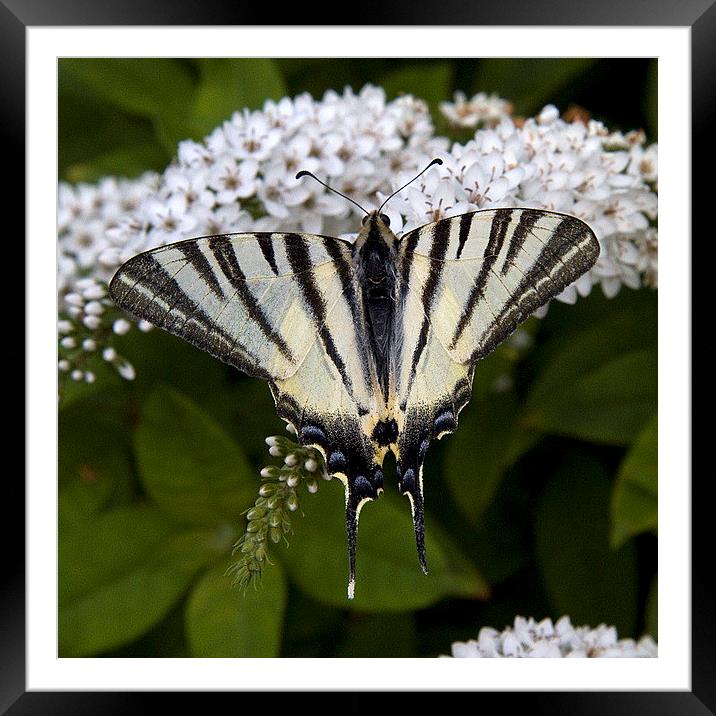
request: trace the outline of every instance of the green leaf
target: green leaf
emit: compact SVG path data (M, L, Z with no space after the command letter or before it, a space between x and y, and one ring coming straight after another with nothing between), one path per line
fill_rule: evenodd
M245 109L260 109L267 99L277 100L286 95L286 89L282 77L275 60L266 58L203 58L195 61L199 70L200 78L191 113L191 121L203 136L231 117L233 113Z
M412 94L419 98L424 100L430 105L431 111L435 112L439 102L449 99L452 85L453 67L449 62L421 63L400 68L383 75L379 84L385 89L387 98L392 99L403 94Z
M514 393L510 391L505 393L493 393L489 400L477 402L473 400L459 415L459 430L449 437L444 470L446 480L455 501L471 524L476 524L492 501L504 473L511 465L539 439L539 434L521 429L518 425L519 407Z
M344 501L337 484L322 486L317 494L303 497L301 504L306 513L304 519L294 519L295 534L291 537L284 561L293 581L307 594L318 601L356 611L375 612L393 612L410 611L428 606L448 596L479 599L487 597L488 587L474 567L436 526L429 523L426 529L426 545L429 573L426 577L419 568L415 549L414 534L408 501L384 495L374 503L366 504L361 514L357 553L357 582L355 599L347 600L348 564L344 515Z
M121 110L92 93L83 85L75 81L64 72L61 60L58 79L58 160L60 177L70 181L92 181L88 167L96 160L103 162L117 152L128 151L135 147L146 148L148 160L141 168L161 170L166 166L171 155L164 154L160 162L155 156L158 146L151 119L131 114ZM116 174L125 174L126 168L118 164Z
M349 619L345 629L345 637L338 647L334 656L352 658L367 658L412 657L417 656L417 644L414 617L409 614L352 614Z
M637 433L655 407L657 396L657 355L651 351L633 351L611 361L582 376L578 380L566 385L548 402L542 405L538 412L532 415L528 425L547 432L571 436L591 441L617 445L628 444Z
M138 465L143 483L148 493L162 510L175 519L188 524L209 525L238 520L241 513L253 502L258 480L239 447L213 419L186 397L167 387L160 387L151 393L144 404L141 419L135 431L134 442Z
M257 467L265 464L266 456L265 437L285 431L285 423L277 416L269 388L265 381L246 376L186 342L162 330L154 330L148 333L130 331L127 335L114 339L118 352L129 360L136 369L137 377L131 384L132 391L141 402L154 390L157 384L167 384L189 398L217 420L220 424L240 445L246 457L251 459Z
M133 393L142 401L160 383L169 385L199 403L204 407L216 400L216 392L220 393L225 386L229 370L227 366L207 353L193 346L187 342L159 328L146 333L131 330L125 336L116 336L113 341L117 351L129 361L136 369L136 377L131 384Z
M611 543L614 548L619 547L629 538L647 531L656 531L658 524L658 433L657 417L655 414L639 435L620 466L612 496L612 508Z
M650 333L651 316L642 317L630 312L615 316L567 340L557 342L557 347L534 383L525 403L522 423L524 427L608 444L625 445L630 443L655 409L657 397L657 349L649 347L656 336Z
M191 99L175 113L163 113L155 115L155 130L160 143L173 155L179 142L186 139L200 140L231 117L232 113L246 109L259 109L267 99L279 99L286 94L286 89L274 60L266 58L203 58L194 61L199 73L199 83Z
M161 58L64 58L59 60L59 71L71 86L83 88L106 102L134 114L151 117L172 112L182 112L193 93L193 82L190 74L183 64L175 59Z
M91 399L79 400L60 410L58 422L58 476L59 480L58 519L61 530L71 530L85 519L95 514L113 502L124 500L131 494L131 485L133 481L129 432L123 420L123 402L109 392L99 392Z
M615 625L622 636L633 636L636 624L637 584L638 580L636 554L633 543L628 543L617 551L611 549L609 543L609 502L610 492L609 475L600 463L585 455L581 458L572 455L553 477L547 486L537 509L536 522L536 553L544 584L555 618L567 613L574 624L598 624L604 622Z
M549 58L525 60L519 59L489 58L478 61L474 82L474 92L494 92L511 101L517 115L531 116L539 112L545 104L559 102L561 93L572 84L588 73L596 65L596 60L588 58Z
M307 656L326 656L328 650L332 651L335 647L336 641L335 633L344 631L345 613L342 609L329 607L324 604L320 604L306 596L303 592L293 589L290 594L285 617L282 655L286 657Z
M281 563L276 562L265 570L258 589L250 588L244 593L233 587L231 577L226 575L226 564L220 565L205 574L192 591L187 603L185 616L187 635L191 656L236 658L247 657L279 657L287 592L286 581Z
M162 619L185 591L198 570L228 550L235 535L226 531L209 530L177 533L175 528L155 509L140 506L121 508L86 521L73 532L61 532L59 536L59 650L61 656L89 656L120 646L134 640Z
M83 380L76 381L66 374L60 374L59 379L58 393L60 410L64 410L75 403L89 399L101 392L112 392L122 388L125 381L120 377L115 368L97 356L92 356L83 364L83 368L95 374L95 382L88 383Z
M65 170L65 178L72 182L97 182L103 177L110 175L132 178L139 176L146 171L152 170L157 171L164 169L169 162L169 156L157 142L151 141L116 148L67 166Z

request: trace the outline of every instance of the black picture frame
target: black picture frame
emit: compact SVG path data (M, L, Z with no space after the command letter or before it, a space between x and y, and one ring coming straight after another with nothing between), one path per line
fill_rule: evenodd
M713 128L716 73L716 7L713 0L682 0L678 3L661 0L560 0L481 2L442 0L438 15L434 4L385 2L375 3L369 0L354 7L350 24L451 25L509 25L682 26L691 28L692 56L692 146L707 149ZM187 0L105 0L101 3L75 0L0 0L0 74L3 88L2 125L6 140L3 144L7 178L13 177L6 191L7 206L21 207L25 188L24 144L25 116L25 31L28 26L155 25L267 25L276 9L210 0L198 3ZM712 561L711 536L706 512L711 510L709 470L692 481L692 632L691 691L678 692L598 692L480 693L479 708L485 709L489 698L502 708L526 708L533 712L559 714L716 714L716 623L713 591L708 588L707 572ZM0 714L105 714L134 712L149 695L132 693L25 692L25 556L18 535L24 534L24 488L14 471L6 469L2 582L0 597ZM710 153L700 150L692 155L692 206L708 206L714 200L706 194L712 183L705 180ZM306 7L295 5L281 17L282 24L338 24L344 18L324 14L307 23ZM352 698L349 704L337 694L336 708L358 712L375 694L365 693ZM207 706L182 694L177 694L189 708ZM18 229L14 236L24 235L23 213L15 211ZM234 707L241 707L240 696L234 694ZM307 695L287 695L305 702ZM170 695L162 695L162 708Z

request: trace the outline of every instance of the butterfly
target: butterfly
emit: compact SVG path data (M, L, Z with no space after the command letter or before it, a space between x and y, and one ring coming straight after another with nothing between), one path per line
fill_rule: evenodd
M382 208L366 212L354 243L330 236L285 232L238 233L194 238L138 254L120 267L110 283L110 297L125 311L184 339L243 372L268 381L280 417L295 427L300 444L316 448L324 457L329 474L343 481L349 561L349 599L354 596L357 527L361 508L383 492L383 463L388 450L395 455L400 492L410 499L419 564L425 573L423 465L430 441L456 431L459 413L470 400L474 368L528 317L594 265L600 252L597 239L587 224L574 216L528 208L484 209L436 221L396 237Z

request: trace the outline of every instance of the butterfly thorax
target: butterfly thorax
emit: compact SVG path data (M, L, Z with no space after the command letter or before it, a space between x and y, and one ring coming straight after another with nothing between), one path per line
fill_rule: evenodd
M378 380L384 399L388 397L390 373L390 360L395 318L395 287L396 283L395 268L395 259L397 251L397 239L376 212L368 216L354 246L354 255L356 263L356 273L362 293L362 301L367 328L369 346L374 358Z

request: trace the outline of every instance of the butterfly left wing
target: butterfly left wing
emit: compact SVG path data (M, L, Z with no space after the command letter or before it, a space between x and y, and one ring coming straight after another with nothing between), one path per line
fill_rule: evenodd
M366 346L361 294L352 268L352 245L337 238L307 234L269 233L247 233L198 238L158 248L133 257L118 270L109 285L112 299L128 312L186 340L245 373L268 380L280 416L296 427L301 444L318 448L325 456L329 472L345 482L351 594L354 585L356 533L361 504L378 496L383 481L381 448L370 437L373 426L386 413L371 355Z
M419 559L425 572L422 467L430 440L457 430L458 414L469 400L476 361L490 353L536 310L594 265L600 250L595 236L585 223L574 217L533 209L500 209L475 212L445 219L407 233L400 241L397 295L403 310L399 354L396 358L396 413L398 425L397 459L400 490L411 499Z

